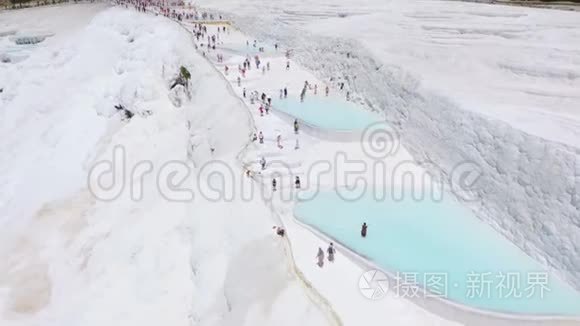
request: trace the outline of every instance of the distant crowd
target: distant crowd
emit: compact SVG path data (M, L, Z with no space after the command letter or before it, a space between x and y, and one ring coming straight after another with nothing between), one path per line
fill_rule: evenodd
M116 3L127 8L132 7L141 12L151 11L156 14L160 14L166 17L180 21L187 20L221 20L222 16L211 13L199 13L192 5L184 5L183 1L175 2L170 4L166 1L144 0L116 0Z

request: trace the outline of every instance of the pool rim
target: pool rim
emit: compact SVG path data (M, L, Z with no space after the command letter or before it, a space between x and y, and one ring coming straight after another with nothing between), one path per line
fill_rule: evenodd
M412 302L424 309L431 311L427 306L430 299L458 309L463 312L474 314L481 316L498 318L510 321L549 322L559 321L560 322L574 322L580 323L580 315L537 314L539 315L514 312L504 312L479 308L471 306L452 300L435 295L424 298L398 298ZM333 242L336 247L340 248L346 257L362 268L368 270L375 270L382 271L389 279L389 281L397 279L393 272L377 265L373 260L363 254L356 252L347 245L313 226L300 220L296 211L296 205L293 206L292 213L293 220L300 226L314 234L317 237L327 242ZM422 285L417 287L422 294L431 293L427 288ZM420 302L416 299L424 299Z

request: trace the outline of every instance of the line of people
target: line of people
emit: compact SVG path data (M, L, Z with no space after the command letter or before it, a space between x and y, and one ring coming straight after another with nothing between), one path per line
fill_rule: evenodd
M250 95L250 104L260 102L258 109L260 116L268 115L272 104L272 99L265 94L254 90ZM251 70L251 62L249 57L246 57L242 64L238 66L238 70L241 76L245 78L245 74L247 70ZM318 85L311 86L306 80L301 93L301 101L304 101L307 90L313 90L314 95L318 95ZM326 250L328 262L334 262L334 256L336 251L332 242ZM322 268L325 260L325 253L319 246L317 256L317 265ZM253 142L259 142L259 144L264 144L265 138L263 132L260 130L258 134L254 133L252 139ZM295 176L294 185L295 189L302 189L301 181L299 176ZM280 89L280 99L284 99L288 97L288 88ZM299 134L299 121L295 119L293 125L293 130L295 134ZM260 162L261 170L265 170L267 166L267 162L265 157L261 157ZM366 238L368 225L364 223L361 228L361 236ZM260 57L257 54L254 58L255 67L259 70L261 63ZM276 234L282 237L286 235L283 227L276 227ZM283 147L280 133L276 138L277 146L280 150ZM277 191L278 183L275 177L272 180L272 191ZM262 74L270 70L270 65L268 61L265 67L262 67ZM329 96L330 89L328 85L325 86L325 96ZM239 75L236 80L238 87L241 87L241 79ZM223 55L218 54L218 63L223 62ZM247 91L245 87L242 92L243 97L247 99ZM212 49L215 49L215 38L210 38L213 44ZM299 149L299 143L297 138L295 149ZM288 60L285 68L290 69L290 63ZM225 72L227 76L229 68L225 65ZM347 91L347 100L350 99L350 93ZM254 41L254 48L256 45L256 41ZM345 86L342 83L341 88ZM250 171L248 169L248 176Z
M261 116L268 115L272 104L272 99L265 94L257 91L250 92L250 103L253 104L259 101L260 105L258 111ZM240 66L238 64L238 70L240 74L236 79L238 87L241 87L241 77L245 77L246 71L251 70L251 62L248 55ZM306 80L300 96L301 102L303 102L308 90L313 90L314 95L318 95L318 84L311 85ZM332 241L326 251L328 261L333 263L336 250ZM318 266L323 268L325 259L325 252L319 247L316 257ZM252 139L253 142L259 142L259 144L264 144L265 138L261 130L258 134L254 133ZM366 238L368 230L368 226L365 221L361 227L361 237ZM294 183L295 189L302 189L301 181L299 176L295 176ZM265 170L267 166L266 158L262 156L259 162L261 170ZM257 55L253 58L256 69L260 70L261 58ZM288 90L285 86L280 92L280 99L286 99L288 96ZM276 178L272 178L272 192L278 191L278 182ZM294 134L299 134L299 121L295 119L293 125ZM281 227L275 227L278 236L285 237L285 230ZM277 146L279 149L283 149L281 136L279 133L276 138ZM262 68L262 74L270 70L270 63L268 62ZM325 96L328 97L331 89L326 84L325 89ZM199 30L206 32L202 36L207 33L207 27L200 25ZM218 63L223 63L223 55L218 54ZM242 92L243 98L247 98L247 91L244 87ZM216 37L210 39L213 44L212 48L215 49L215 43ZM346 99L350 101L350 92L346 91ZM339 86L341 90L344 88L344 82L340 82ZM286 69L290 70L290 60L286 64ZM299 149L299 143L297 138L295 149ZM225 65L225 71L227 76L229 68ZM252 46L256 47L256 40ZM250 175L250 169L246 172ZM276 43L276 51L278 46ZM225 26L223 30L225 33ZM259 49L263 52L262 48Z
M250 92L250 104L260 103L258 110L260 116L268 115L272 104L272 99L265 94L257 91ZM241 87L241 77L245 78L246 71L251 70L251 62L248 55L240 66L238 64L238 70L240 74L236 79L238 87ZM306 81L299 97L302 103L306 97L307 90L312 90L314 95L318 95L318 84L311 85ZM326 257L329 262L334 262L336 250L332 241L326 251ZM325 259L325 252L319 247L316 257L318 265L321 269L324 265ZM265 138L263 132L260 130L258 134L254 133L251 140L260 144L264 144ZM367 238L368 226L366 222L362 224L360 233L362 238ZM279 91L279 99L285 99L288 97L288 89L285 87ZM267 165L266 157L262 156L259 162L262 171L267 169ZM295 189L302 189L301 181L299 176L295 176L294 183ZM274 227L278 236L285 237L285 229L282 227ZM260 70L261 58L257 55L253 58L256 69ZM276 178L272 178L272 192L278 191L278 182ZM295 119L293 125L294 134L299 134L299 121ZM281 136L279 133L276 138L277 148L283 149ZM270 64L268 61L262 68L262 74L270 70ZM325 96L328 97L331 89L326 84L325 89ZM247 98L247 91L244 87L242 92L243 98ZM218 54L218 63L223 62L223 55ZM350 92L346 91L346 101L350 100ZM338 86L342 91L345 85L342 81ZM286 64L286 69L290 70L290 60ZM295 149L299 148L298 138L296 144ZM226 76L229 68L225 66ZM253 46L256 48L257 44L255 40ZM212 43L215 43L215 39L211 38ZM247 170L248 176L250 175L250 170ZM208 29L204 26L206 33ZM276 43L276 51L278 46ZM263 52L262 48L259 49Z

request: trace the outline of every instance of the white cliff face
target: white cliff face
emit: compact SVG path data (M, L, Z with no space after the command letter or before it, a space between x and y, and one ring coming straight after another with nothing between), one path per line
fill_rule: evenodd
M190 153L200 163L219 158L236 177L244 175L235 157L247 142L252 127L247 110L219 75L196 50L187 31L166 18L122 8L79 4L0 13L0 22L10 22L9 28L27 25L51 29L55 36L28 50L20 63L0 64L0 83L4 89L0 96L0 264L0 325L141 325L324 325L327 319L312 304L293 274L289 273L283 247L271 230L270 211L258 197L250 202L239 200L217 202L198 194L186 202L169 200L161 190L158 176L168 162L179 162L190 169L183 188L198 190L196 175L199 171L191 162ZM98 162L115 162L116 149L124 149L124 170L112 170L120 174L115 184L121 191L110 200L94 188L92 169ZM183 89L172 94L169 88L182 65L191 72L190 95ZM85 17L62 36L58 22L74 17ZM153 167L141 180L129 173L138 165ZM206 144L192 150L191 146L198 137ZM129 120L118 104L134 114ZM0 38L0 53L8 47Z

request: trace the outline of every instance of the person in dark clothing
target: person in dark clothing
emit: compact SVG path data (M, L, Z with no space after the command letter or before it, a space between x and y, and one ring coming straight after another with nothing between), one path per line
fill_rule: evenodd
M320 268L322 268L324 264L324 251L319 247L316 257L318 261L317 264Z
M364 239L365 238L367 234L367 229L368 227L366 223L367 222L363 223L361 230L361 235Z
M328 258L329 261L332 262L334 261L334 257L335 251L333 243L331 242L327 250Z
M281 227L277 227L276 230L277 235L281 236L279 237L284 237L285 233L285 230Z

